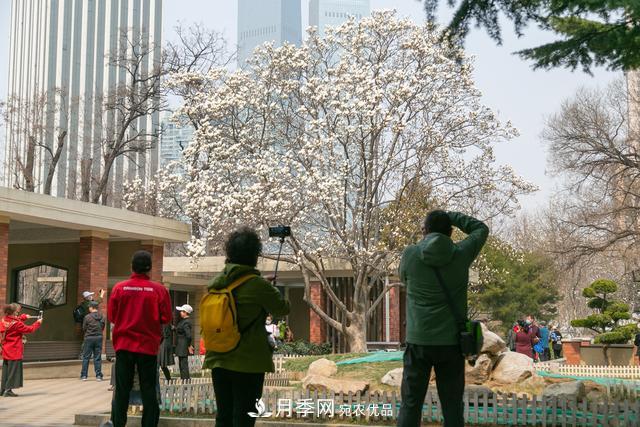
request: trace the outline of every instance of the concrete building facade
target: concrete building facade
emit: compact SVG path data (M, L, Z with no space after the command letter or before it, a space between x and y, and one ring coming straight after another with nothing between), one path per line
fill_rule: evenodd
M98 294L102 288L107 292L100 308L105 314L109 303L108 293L116 283L129 277L131 255L138 250L147 250L152 254L153 266L150 277L154 281L162 282L164 244L170 242L185 242L190 236L188 225L177 221L145 215L116 208L0 187L0 305L13 302L21 303L25 313L34 315L43 309L45 320L44 326L31 336L25 348L25 361L76 359L83 339L72 316L75 306L83 300L82 293L87 290ZM110 330L108 325L104 349L108 352L110 348Z
M338 26L353 17L357 20L370 15L370 0L310 0L309 5L309 26L316 27L320 36L324 35L326 26Z
M103 117L102 101L117 88L127 86L128 74L113 63L113 59L133 51L132 45L147 46L151 51L143 61L141 73L149 73L161 62L162 0L13 0L11 10L10 50L8 96L28 103L43 96L46 104L38 115L29 119L41 123L42 143L51 149L55 143L55 133L48 130L59 128L67 131L66 147L62 152L52 187L51 195L69 198L79 198L81 167L90 168L92 177L99 176L103 167L101 141L105 139L104 133L116 128L109 117ZM119 157L112 169L110 187L114 193L122 186L123 181L137 177L144 181L154 174L158 164L158 144L151 150ZM24 114L14 114L8 122L5 152L5 185L11 187L21 185L16 163L17 156L26 157L27 141L20 129L25 126ZM36 154L34 171L36 191L41 191L49 165L45 149ZM159 128L159 114L154 114L132 124L135 129L149 131Z
M258 45L268 42L274 42L277 47L286 42L297 45L301 45L302 39L301 16L301 0L238 0L238 65L242 68Z

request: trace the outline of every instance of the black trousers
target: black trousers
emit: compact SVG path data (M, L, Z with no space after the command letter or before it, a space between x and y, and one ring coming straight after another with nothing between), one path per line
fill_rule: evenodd
M402 427L417 427L421 425L422 413L425 398L427 391L432 368L435 368L437 390L443 413L445 427L464 427L463 400L465 381L465 360L460 351L459 346L428 346L408 344L404 356L404 366L401 390L402 401L397 426Z
M253 418L248 415L249 412L256 412L256 401L261 398L264 380L264 373L245 373L227 370L220 368L213 368L212 373L213 385L217 405L217 409L215 427L251 427L255 425L256 418Z
M155 427L158 425L160 412L156 390L156 380L158 371L156 355L149 355L124 351L121 350L116 352L115 383L115 395L112 404L112 410L111 417L114 427L125 427L127 422L127 414L130 393L133 386L134 376L134 371L137 367L139 377L140 389L143 406L143 413L141 423L141 427Z
M179 362L179 366L180 376L181 379L186 380L190 379L189 367L188 362L188 356L179 356L178 358Z

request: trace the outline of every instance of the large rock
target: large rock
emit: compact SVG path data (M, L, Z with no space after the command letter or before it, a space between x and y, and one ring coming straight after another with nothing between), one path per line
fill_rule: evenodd
M311 363L308 368L307 375L317 375L321 376L330 377L336 374L338 370L336 363L325 358L321 358Z
M511 384L518 383L532 376L535 372L533 359L525 355L515 352L508 351L500 356L494 369L492 375L492 379L497 382L505 384Z
M465 374L466 382L472 384L480 385L485 383L490 379L493 365L493 362L490 356L486 354L481 354L476 360L475 364L472 368L470 365L466 364Z
M396 387L400 387L401 385L403 372L403 368L396 368L386 373L381 379L381 383Z
M489 387L482 385L480 385L466 384L464 393L471 396L475 395L482 396L486 393L489 398L493 397L493 392Z
M574 381L570 382L560 383L550 385L545 388L543 393L543 397L547 399L552 397L572 399L575 398L579 400L583 399L586 395L586 391L584 383L581 381Z
M506 344L503 339L496 334L489 330L485 324L481 323L482 330L483 334L483 345L480 353L487 353L496 356L505 351L506 349Z
M335 393L342 393L346 394L350 392L354 394L358 392L364 393L369 387L369 383L365 381L344 379L329 378L324 376L316 375L307 375L303 380L303 387L311 391L315 390L320 392L325 391L331 391Z

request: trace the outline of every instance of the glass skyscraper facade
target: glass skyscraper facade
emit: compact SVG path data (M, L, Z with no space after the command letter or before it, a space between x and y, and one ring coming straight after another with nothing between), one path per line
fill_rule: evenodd
M301 12L301 0L238 0L238 66L243 67L246 61L250 57L257 46L266 42L274 42L277 47L286 42L297 45L301 45L302 39Z
M65 147L57 167L51 193L60 197L79 198L81 165L89 163L92 177L100 176L103 167L101 142L105 131L114 127L112 123L104 122L101 100L106 94L127 83L128 76L111 59L121 55L128 49L126 38L152 50L142 64L142 73L151 73L161 60L162 0L12 0L11 17L8 96L28 103L40 96L45 96L46 106L40 115L43 129L64 128L67 132ZM158 166L158 152L156 143L153 149L118 157L111 170L109 189L111 203L118 204L117 194L126 180L138 178L145 182L153 176ZM21 131L20 114L9 119L5 144L5 186L20 185L20 174L15 172L17 156L24 158L27 147L24 135ZM159 127L159 113L154 113L135 122L132 127L138 132L151 132ZM34 170L36 191L41 191L49 163L36 157ZM48 132L43 138L43 144L50 148L54 147L55 139L53 132ZM53 101L56 92L63 94L59 105Z
M358 20L370 14L370 0L310 0L309 5L309 26L316 27L320 36L323 36L327 26L338 26L346 21L351 17L353 17Z

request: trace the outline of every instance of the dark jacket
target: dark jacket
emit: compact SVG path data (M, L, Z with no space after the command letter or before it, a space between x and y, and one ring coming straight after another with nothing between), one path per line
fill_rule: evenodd
M462 316L467 316L467 294L470 266L478 255L488 237L489 229L483 222L458 212L448 212L452 225L469 235L463 240L455 244L449 236L439 233L429 233L417 244L408 246L403 253L399 270L400 279L407 287L407 301L406 316L407 320L406 339L407 343L422 345L458 345L458 326L435 274L433 267L438 267L458 311Z
M82 327L84 332L84 338L94 337L98 337L103 335L103 331L105 327L105 321L104 317L101 313L96 311L92 313L87 314L84 318Z
M192 324L190 318L186 318L179 321L176 327L176 337L175 356L182 357L189 356L189 347L193 345Z
M237 288L233 292L237 306L238 320L239 327L242 332L239 344L236 349L224 354L206 352L204 367L207 369L222 368L238 372L252 373L273 372L274 368L272 357L272 351L267 340L267 333L264 326L267 314L271 313L274 317L286 316L290 311L289 302L283 299L276 287L262 277L256 277L249 280ZM223 272L210 283L209 288L222 289L241 277L250 274L261 275L258 270L251 266L232 264L226 264Z
M162 342L161 342L158 354L158 364L162 367L170 366L174 364L173 337L173 332L171 324L167 324L162 326Z

